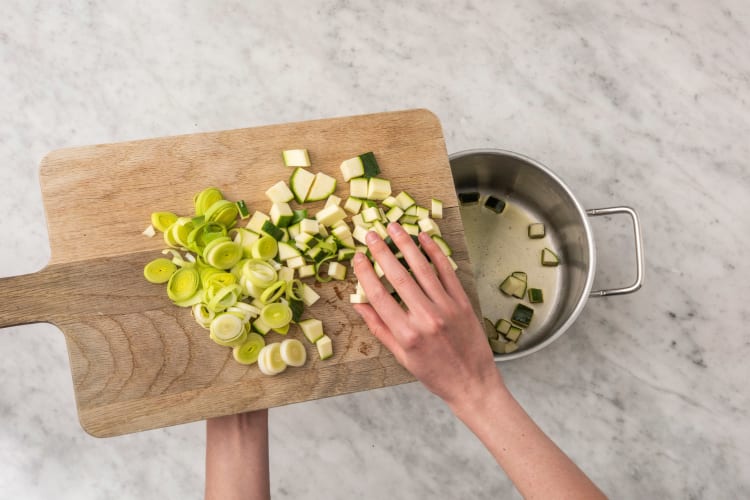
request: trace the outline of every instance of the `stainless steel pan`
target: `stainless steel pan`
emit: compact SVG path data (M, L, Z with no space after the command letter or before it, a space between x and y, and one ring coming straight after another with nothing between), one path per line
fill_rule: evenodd
M545 166L523 155L503 150L484 149L463 151L450 156L450 163L457 193L478 192L482 194L479 204L473 207L462 207L462 214L483 314L493 322L502 317L508 319L516 303L521 302L534 308L535 312L531 325L524 331L517 352L495 356L497 361L519 358L537 351L548 345L563 334L577 318L589 298L633 293L640 288L643 280L643 254L639 219L634 209L622 206L585 210L562 180ZM596 265L596 252L589 217L609 214L627 214L632 218L636 261L636 279L630 286L591 291ZM529 272L529 286L544 289L544 304L529 304L528 300L514 299L502 295L498 288L503 276L518 270ZM549 246L559 255L561 263L558 267L542 267L538 260L542 246ZM524 234L530 221L545 223L547 235L544 240L531 240ZM506 200L506 208L500 215L482 207L483 201L490 195Z

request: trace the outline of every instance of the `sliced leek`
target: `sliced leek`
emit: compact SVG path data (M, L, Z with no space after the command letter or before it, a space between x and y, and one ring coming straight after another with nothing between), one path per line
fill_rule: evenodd
M148 282L159 284L168 282L177 269L177 266L171 261L165 258L157 258L147 264L144 268L144 276Z
M151 214L151 223L154 228L159 231L163 233L173 224L177 221L178 217L177 215L171 212L155 212Z
M248 334L246 340L241 345L233 347L233 358L239 363L247 365L255 363L258 359L260 352L266 345L263 336L253 332Z
M280 351L281 357L286 364L290 366L297 367L303 366L307 358L307 354L304 345L299 340L293 339L287 339L281 342Z
M183 267L176 271L168 280L167 291L168 297L175 302L185 301L195 295L199 288L200 284L200 274L193 268L189 268Z
M292 319L292 312L288 305L283 303L272 303L265 305L261 311L260 317L267 325L273 329L279 329L288 325Z

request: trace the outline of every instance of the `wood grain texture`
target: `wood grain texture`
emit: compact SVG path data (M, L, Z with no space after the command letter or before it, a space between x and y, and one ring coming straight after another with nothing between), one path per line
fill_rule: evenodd
M308 363L302 368L291 368L277 377L264 377L255 366L243 366L233 361L230 349L216 345L192 318L189 309L176 308L166 297L164 286L145 282L141 269L165 247L160 237L148 238L140 235L155 210L169 210L181 214L191 214L193 195L205 187L216 186L230 199L245 199L250 209L266 211L271 207L263 192L278 180L287 180L291 170L283 166L280 155L282 149L308 147L314 171L323 171L339 179L337 193L343 198L349 194L338 167L341 161L365 151L374 150L385 177L391 180L394 191L408 190L423 206L434 196L445 201L445 218L439 223L459 265L459 276L478 312L479 308L440 122L429 110L412 110L68 149L52 152L41 162L40 177L47 216L52 256L49 266L36 274L0 279L0 327L47 320L60 328L65 334L81 426L90 434L102 437L173 425L212 417L399 384L414 379L371 334L347 301L356 280L350 270L347 281L315 285L322 299L304 314L322 319L327 334L334 340L334 358L323 361L295 327L288 336L300 338L308 349ZM305 205L316 211L323 202ZM270 333L269 342L284 337Z

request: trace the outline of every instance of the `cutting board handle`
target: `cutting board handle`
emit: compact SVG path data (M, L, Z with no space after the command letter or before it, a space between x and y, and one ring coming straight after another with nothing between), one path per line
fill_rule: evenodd
M48 286L50 279L55 273L54 266L49 266L37 272L24 275L0 278L0 328L46 321L64 309L63 301L57 300L56 288Z

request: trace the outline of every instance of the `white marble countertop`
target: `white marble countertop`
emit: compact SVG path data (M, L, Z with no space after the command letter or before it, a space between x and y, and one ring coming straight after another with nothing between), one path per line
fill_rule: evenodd
M590 300L574 327L546 350L501 366L509 386L534 418L612 498L738 498L750 496L750 392L748 388L750 265L750 140L750 4L743 0L664 2L533 1L402 2L240 2L222 1L98 2L36 2L4 0L0 34L0 277L32 272L46 265L49 251L38 179L38 162L48 151L63 147L417 107L428 107L441 118L449 152L478 147L496 147L525 153L557 171L587 208L624 204L634 206L642 216L646 263L646 285L634 295ZM275 498L503 498L519 496L488 453L436 398L416 383L271 410L272 486ZM0 330L0 497L33 499L134 498L200 498L203 492L204 424L196 423L104 440L89 437L78 425L64 339L56 327L40 324ZM633 259L626 220L593 221L599 252L598 286L630 280Z

